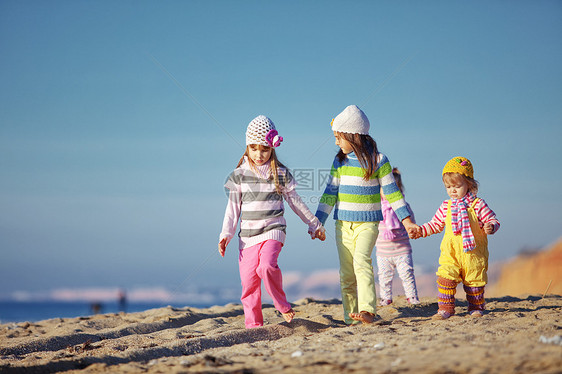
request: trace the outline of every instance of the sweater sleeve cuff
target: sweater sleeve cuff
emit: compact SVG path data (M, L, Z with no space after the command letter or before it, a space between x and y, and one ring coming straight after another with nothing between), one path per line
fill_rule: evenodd
M325 225L325 223L328 217L328 214L320 210L318 210L315 215L319 220L322 225Z
M407 206L402 206L395 211L396 215L399 219L401 221L402 221L406 218L411 216L410 210L409 210Z

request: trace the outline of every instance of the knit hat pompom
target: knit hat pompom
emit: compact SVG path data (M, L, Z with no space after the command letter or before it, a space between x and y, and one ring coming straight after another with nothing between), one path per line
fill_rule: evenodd
M457 156L448 161L444 167L442 174L449 173L456 173L464 175L474 180L474 174L473 167L471 163L467 158L463 157Z
M348 133L355 134L362 134L367 135L369 134L370 124L368 119L364 112L355 105L349 105L339 114L332 121L332 130L336 132Z
M261 145L271 147L278 147L283 140L283 139L278 133L272 120L263 115L259 115L250 122L247 128L246 135L246 145Z

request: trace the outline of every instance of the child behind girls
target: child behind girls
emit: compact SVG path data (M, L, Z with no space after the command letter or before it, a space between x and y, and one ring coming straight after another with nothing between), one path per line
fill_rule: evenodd
M463 157L455 157L448 161L443 170L442 177L447 193L451 199L443 202L432 219L415 231L414 237L424 237L445 231L441 246L437 275L438 293L438 311L434 319L446 319L455 314L455 295L457 285L462 281L468 303L468 316L481 317L485 308L484 289L487 282L488 254L488 246L487 235L494 234L500 226L495 214L488 206L484 200L476 196L478 189L478 183L474 178L473 166L469 160Z
M407 300L411 304L419 304L417 289L415 281L411 247L408 233L385 198L384 194L381 190L381 203L383 219L379 224L379 235L376 242L376 252L380 291L380 300L379 305L384 306L392 303L392 283L395 271L397 271L403 285ZM400 191L404 196L404 190L401 175L397 168L393 168L392 173ZM414 215L409 205L406 204L410 211L412 221L415 223Z
M333 162L330 179L318 206L316 215L323 224L334 207L334 218L336 222L336 241L340 264L340 283L345 324L351 325L359 322L372 323L376 318L376 297L374 277L371 257L378 233L378 222L383 219L380 202L380 194L381 188L394 211L407 229L416 229L410 218L411 214L391 172L392 168L386 156L378 152L376 143L369 134L370 124L365 114L355 105L350 105L331 122L336 144L340 149Z
M227 245L234 236L240 218L239 247L239 268L242 286L241 300L244 311L246 328L263 327L263 318L261 306L261 280L272 299L276 308L287 322L291 322L295 314L287 300L282 287L282 275L277 260L285 239L286 222L283 216L284 212L283 197L292 209L307 224L312 238L325 239L324 227L303 202L295 190L296 184L288 169L278 161L275 150L283 140L278 134L272 121L267 117L260 115L251 121L246 130L246 150L235 169L228 178L225 187L230 193L218 246L220 255L224 257Z

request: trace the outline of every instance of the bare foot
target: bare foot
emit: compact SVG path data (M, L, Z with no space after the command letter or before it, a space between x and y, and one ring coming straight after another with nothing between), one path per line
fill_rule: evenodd
M444 320L449 318L453 315L447 311L443 310L438 310L438 312L433 316L432 317L433 320Z
M483 317L483 312L479 310L474 310L470 312L469 313L467 316L470 317L478 318Z
M290 323L293 319L295 315L295 311L292 309L289 310L289 311L285 313L281 313L286 322Z
M362 311L358 313L349 313L350 318L354 320L359 321L365 324L369 324L374 322L374 321L379 318L374 314L369 312L363 311Z

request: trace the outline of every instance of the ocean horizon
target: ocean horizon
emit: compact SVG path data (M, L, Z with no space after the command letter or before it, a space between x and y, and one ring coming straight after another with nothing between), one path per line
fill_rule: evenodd
M0 324L27 322L35 322L43 320L58 318L70 318L90 316L97 314L112 314L122 312L128 313L141 312L146 310L170 306L178 308L190 307L199 308L208 308L218 303L196 303L172 302L168 303L159 301L139 301L127 302L124 306L115 301L109 302L67 301L54 301L50 300L38 301L5 301L0 301ZM226 301L225 299L224 304L231 302L239 302L239 300Z

